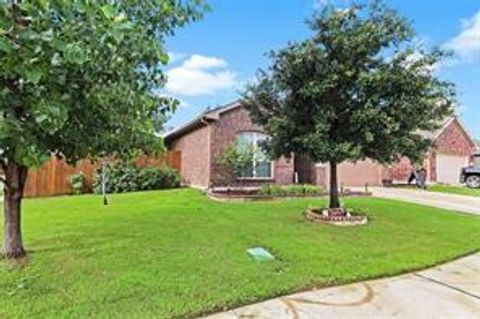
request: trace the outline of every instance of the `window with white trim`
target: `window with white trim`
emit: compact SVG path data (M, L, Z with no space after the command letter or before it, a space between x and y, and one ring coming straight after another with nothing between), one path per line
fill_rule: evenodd
M245 167L240 173L238 177L241 178L245 178L268 179L273 178L273 162L269 160L267 156L263 150L260 146L261 142L267 139L267 135L259 132L253 132L242 132L238 134L237 138L238 144L252 147L254 151L254 155L251 164Z

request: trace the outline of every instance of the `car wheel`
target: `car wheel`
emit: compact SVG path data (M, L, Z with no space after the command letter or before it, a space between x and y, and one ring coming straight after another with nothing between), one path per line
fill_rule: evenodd
M470 188L480 188L480 176L476 175L470 175L472 176L468 176L466 180L466 185Z

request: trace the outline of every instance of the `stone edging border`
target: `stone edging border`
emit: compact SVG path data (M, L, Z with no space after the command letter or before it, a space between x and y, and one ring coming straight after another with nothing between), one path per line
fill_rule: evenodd
M238 195L240 194L231 195L223 193L216 193L208 191L206 194L210 199L218 201L227 202L236 202L259 201L264 201L279 200L286 199L284 200L295 199L312 199L325 197L329 195L329 193L322 193L315 195L299 195L295 196L293 195L282 196L256 195ZM347 193L340 194L341 197L367 197L372 196L372 192L351 192Z
M313 222L320 223L329 224L337 226L358 226L367 224L368 220L367 216L361 215L343 216L339 216L323 215L320 213L318 213L311 209L308 209L305 213L305 217L309 220Z

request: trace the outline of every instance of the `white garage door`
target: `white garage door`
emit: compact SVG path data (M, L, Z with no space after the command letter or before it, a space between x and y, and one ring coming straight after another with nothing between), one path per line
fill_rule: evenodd
M459 177L461 168L467 166L470 158L463 156L457 156L437 154L437 182L441 183L450 184L459 184Z

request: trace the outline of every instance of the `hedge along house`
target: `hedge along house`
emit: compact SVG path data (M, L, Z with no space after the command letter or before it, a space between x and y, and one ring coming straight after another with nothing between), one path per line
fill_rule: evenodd
M225 168L217 162L224 150L237 139L255 145L261 140L267 138L262 132L262 128L252 123L248 112L240 103L236 102L231 104L204 112L191 121L166 135L165 140L168 149L181 151L182 163L181 170L182 180L184 184L202 188L223 185L225 180ZM424 166L427 170L427 178L428 182L455 184L459 182L460 168L466 165L471 161L476 145L471 137L455 116L445 120L437 131L421 133L433 140L434 145L424 160ZM255 186L264 183L290 184L295 181L302 183L310 183L328 187L329 171L328 164L313 163L297 153L291 159L282 158L274 161L269 161L261 158L253 161L251 165L236 181L236 186ZM359 161L355 163L343 163L338 166L338 173L339 183L348 186L381 186L385 180L400 181L405 182L412 171L413 166L408 159L404 158L397 163L387 167L370 160Z
M238 139L245 143L249 143L256 147L259 141L266 138L260 127L252 123L247 110L238 102L230 104L204 112L186 124L166 134L164 138L168 149L181 151L182 157L181 177L184 184L201 188L224 185L228 174L223 166L219 164L219 160L225 149ZM263 158L256 158L234 184L238 186L255 186L265 183L290 184L294 181L294 160L283 158L274 161L270 161Z

